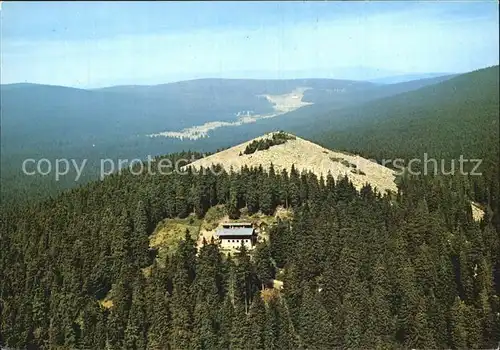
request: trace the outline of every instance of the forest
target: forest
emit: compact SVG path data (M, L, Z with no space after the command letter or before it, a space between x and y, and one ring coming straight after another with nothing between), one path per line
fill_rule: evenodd
M404 176L398 180L398 192L383 194L367 185L358 191L347 178L319 177L293 168L288 172L245 167L239 172L208 171L202 176L190 171L186 174L132 176L127 172L69 190L56 197L1 211L0 298L0 344L9 348L50 349L316 349L348 348L359 349L436 348L473 349L496 348L500 340L500 236L498 213L487 203L498 203L498 197L483 202L486 216L479 222L473 220L470 204L471 182L463 176ZM244 249L231 256L222 255L214 242L206 242L199 252L188 231L175 251L161 260L149 245L149 236L159 221L168 218L202 217L214 205L224 205L231 218L238 218L242 209L272 215L278 206L290 209L295 215L270 227L269 239L250 251ZM283 290L269 288L268 281L276 277L284 282ZM168 155L173 160L191 158L191 152ZM111 305L102 303L105 298L111 299Z
M69 1L65 3L0 1L0 350L355 350L500 349L500 124L499 7L491 1L410 1L386 2L304 1L239 3L235 1L178 2L115 2Z

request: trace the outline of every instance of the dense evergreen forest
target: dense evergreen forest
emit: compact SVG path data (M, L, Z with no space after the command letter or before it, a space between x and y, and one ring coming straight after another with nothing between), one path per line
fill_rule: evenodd
M2 212L0 271L0 344L11 348L93 349L302 349L361 348L368 349L421 348L495 348L500 340L500 237L498 214L489 205L481 222L473 221L469 199L471 181L459 176L435 177L404 177L399 180L399 193L381 194L367 185L358 192L346 178L318 178L310 173L264 171L260 168L244 168L239 172L201 175L190 171L185 175L114 175L65 192L59 196ZM290 208L295 215L270 227L269 239L250 252L243 249L233 256L223 256L214 242L208 242L197 252L194 241L188 233L173 254L161 260L149 246L149 236L160 219L193 216L203 217L209 208L224 203L230 216L236 218L244 207L251 213L272 214L278 205ZM275 276L284 282L283 290L268 289L267 282ZM109 295L113 305L106 307L99 302ZM174 154L171 158L190 158L190 154Z

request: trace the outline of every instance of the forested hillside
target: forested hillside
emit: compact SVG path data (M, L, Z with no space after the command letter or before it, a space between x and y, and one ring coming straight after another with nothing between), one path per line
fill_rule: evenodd
M314 140L330 148L358 153L367 158L380 160L402 158L407 161L413 158L424 159L424 153L428 153L428 157L446 161L445 172L451 169L451 159L455 160L455 169L458 170L458 161L461 155L466 159L483 159L479 171L484 175L468 177L471 184L470 196L483 204L487 204L498 213L500 203L494 199L499 197L499 138L499 67L495 66L462 75L436 85L429 86L416 91L368 103L356 109L346 110L339 114L332 113L317 120L330 128L321 132L318 126ZM465 164L465 170L469 172L474 163L470 162Z
M360 2L338 1L241 2L235 1L180 2L115 2L68 1L64 4L0 0L0 350L355 350L500 349L500 128L499 7L491 1L438 1Z
M329 128L320 132L319 128L315 129L318 137L331 148L349 148L355 151L359 150L370 151L370 156L377 158L420 156L425 152L437 156L452 158L457 157L461 154L479 157L498 158L499 114L499 67L495 66L458 76L446 81L414 91L378 100L350 109L328 115L318 116L317 121Z
M270 349L387 348L495 348L499 342L500 248L499 232L492 226L490 213L480 222L473 221L466 192L466 182L460 177L433 179L429 177L403 178L398 193L383 195L366 186L358 192L346 179L318 178L311 174L298 174L293 167L289 174L245 168L239 173L168 175L116 175L64 193L56 198L2 214L0 269L0 344L15 348L94 349ZM204 217L208 207L223 203L229 215L236 219L241 209L272 214L277 206L285 206L294 212L293 219L282 221L270 228L270 239L251 252L244 251L227 258L221 255L217 246L208 241L197 255L194 242L188 234L176 251L165 259L155 259L155 251L149 248L148 236L161 219L193 216ZM284 290L267 289L265 282L277 275L284 283ZM186 154L170 156L188 158Z

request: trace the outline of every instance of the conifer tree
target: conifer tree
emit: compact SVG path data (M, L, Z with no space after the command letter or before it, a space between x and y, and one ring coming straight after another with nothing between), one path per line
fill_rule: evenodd
M194 312L194 333L192 341L192 348L201 349L217 349L219 341L218 336L218 305L222 301L223 287L222 262L218 248L214 243L206 244L200 249L197 268L197 272L193 287L196 298Z
M174 258L175 268L173 279L173 291L172 300L170 304L170 311L172 316L171 333L172 346L175 348L188 348L191 341L193 326L193 298L190 287L195 278L196 254L195 243L187 230L184 240L180 242L177 252Z
M272 261L271 253L269 245L267 243L263 243L258 245L255 250L253 256L254 254L254 261L256 272L256 276L260 282L261 286L267 283L273 278L275 273L274 268Z
M229 194L228 206L228 210L229 218L231 219L235 219L239 218L240 214L239 207L239 201L238 199L239 195L238 191L239 191L237 183L236 185L236 180L234 175L231 176Z
M249 328L252 333L248 340L247 348L252 349L264 349L264 339L266 319L266 311L264 303L261 296L259 295L254 298L254 299L250 307L248 317L248 322Z
M457 296L450 311L450 324L451 328L450 333L450 343L453 348L458 349L467 349L467 333L466 324L467 320L465 319L466 313L466 306L464 302Z
M133 287L131 308L129 313L127 326L124 333L124 346L128 349L135 349L139 350L146 349L147 345L147 337L149 325L147 311L145 292L146 283L142 274L138 273Z
M233 302L232 302L230 293L228 292L225 296L224 300L220 306L218 318L219 330L219 349L230 349L231 339L232 324L234 312Z
M150 261L149 260L149 222L145 206L143 201L139 201L135 212L134 219L134 228L133 237L131 240L132 245L131 249L133 250L135 261L137 261L140 267L144 267L149 265Z
M304 288L305 290L301 306L298 314L299 322L298 321L301 338L306 346L306 348L312 348L325 349L330 347L333 342L333 325L327 312L320 299L319 293L319 289L310 284Z
M108 328L107 347L114 349L119 349L124 346L123 342L131 305L132 301L132 289L127 278L120 278L118 283L113 286L113 300L112 298L113 305L111 308L108 320ZM122 276L126 276L126 273L122 272Z

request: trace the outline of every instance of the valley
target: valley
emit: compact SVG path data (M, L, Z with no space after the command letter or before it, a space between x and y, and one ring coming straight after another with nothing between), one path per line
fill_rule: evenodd
M262 119L267 119L276 117L308 105L313 104L310 102L303 102L303 93L310 88L299 87L292 91L292 92L281 95L261 95L257 97L264 97L273 105L274 113L261 115L257 114L245 113L238 112L236 115L238 121L230 122L214 121L206 123L200 126L195 126L179 131L168 131L147 135L150 137L166 137L177 138L181 140L186 139L195 140L201 138L208 137L208 133L213 130L223 127L227 127L240 126L244 124L254 123Z

